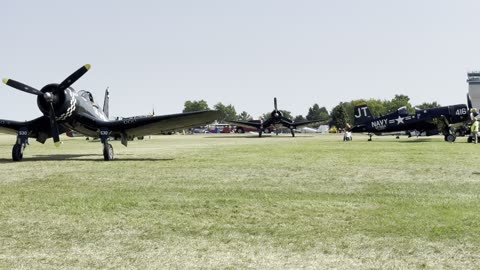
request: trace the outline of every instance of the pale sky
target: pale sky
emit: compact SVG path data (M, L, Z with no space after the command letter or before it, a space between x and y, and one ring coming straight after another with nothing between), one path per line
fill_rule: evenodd
M102 104L105 87L110 86L110 114L116 116L128 116L148 114L154 106L156 114L180 113L186 100L206 100L211 107L218 102L234 105L238 113L246 111L255 117L273 109L273 97L277 96L280 109L291 111L293 115L306 115L309 107L316 103L330 110L341 101L363 98L391 99L395 94L409 95L412 104L436 101L443 105L465 103L467 90L466 73L470 70L480 69L480 37L478 33L480 1L414 0L390 1L383 0L341 1L229 0L153 1L62 1L58 0L26 1L4 1L0 18L2 33L0 41L0 78L12 78L39 89L49 83L59 83L78 68L87 63L92 65L91 70L72 86L78 90L86 89L92 92L98 102ZM42 115L36 104L36 97L1 84L0 119L29 120Z

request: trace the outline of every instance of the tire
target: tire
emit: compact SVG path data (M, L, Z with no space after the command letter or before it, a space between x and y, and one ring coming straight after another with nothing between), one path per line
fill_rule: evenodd
M467 139L468 144L469 143L472 143L473 141L472 135L471 137L470 135Z
M244 129L242 128L237 128L237 133L245 133Z
M446 136L446 141L451 142L449 143L453 143L454 142L456 138L455 135L451 134L450 134Z
M22 145L20 144L16 144L13 146L12 153L12 160L15 161L21 161L23 158L23 152Z
M103 149L104 160L107 161L113 160L114 156L113 148L111 144L105 143Z

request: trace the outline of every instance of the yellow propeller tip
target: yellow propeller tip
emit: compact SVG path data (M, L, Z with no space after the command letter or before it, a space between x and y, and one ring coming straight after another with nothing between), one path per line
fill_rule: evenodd
M88 70L92 67L91 66L90 64L86 64L84 67Z
M56 142L54 143L56 147L59 147L61 144L60 140L59 142Z
M4 84L7 84L9 80L8 78L5 78L2 80Z

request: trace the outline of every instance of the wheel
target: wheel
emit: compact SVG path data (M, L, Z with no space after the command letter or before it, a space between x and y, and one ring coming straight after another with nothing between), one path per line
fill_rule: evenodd
M104 144L103 153L105 162L106 161L113 160L114 156L113 148L111 144L105 143L107 144Z
M473 140L472 136L469 136L467 140L468 143L472 143L473 141Z
M260 129L259 132L259 137L262 137L262 129Z
M12 153L12 160L15 161L21 161L23 158L23 148L21 144L16 144L13 146Z
M237 128L237 133L245 133L244 129L242 128Z
M454 142L456 138L453 134L450 134L446 136L446 140L451 143L452 143Z

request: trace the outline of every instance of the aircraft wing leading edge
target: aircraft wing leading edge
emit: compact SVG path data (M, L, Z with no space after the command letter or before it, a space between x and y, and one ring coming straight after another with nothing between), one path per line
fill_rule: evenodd
M46 139L52 137L52 132L50 126L49 118L45 117L46 116L42 116L37 118L30 121L25 121L25 122L0 119L0 133L2 133L14 135L18 135L19 130L24 129L28 132L28 137L32 138L36 138L38 142L44 143ZM60 124L59 129L60 134L65 132L65 130Z
M225 121L227 122L234 125L245 127L250 127L259 129L264 123L263 124L259 122L247 121Z
M107 128L113 133L110 135L120 135L125 132L127 135L136 137L157 134L165 132L188 128L209 124L218 118L218 111L199 111L197 112L192 112L168 115L136 118L137 117L125 118L120 120L108 121L95 120L95 124L97 128Z

